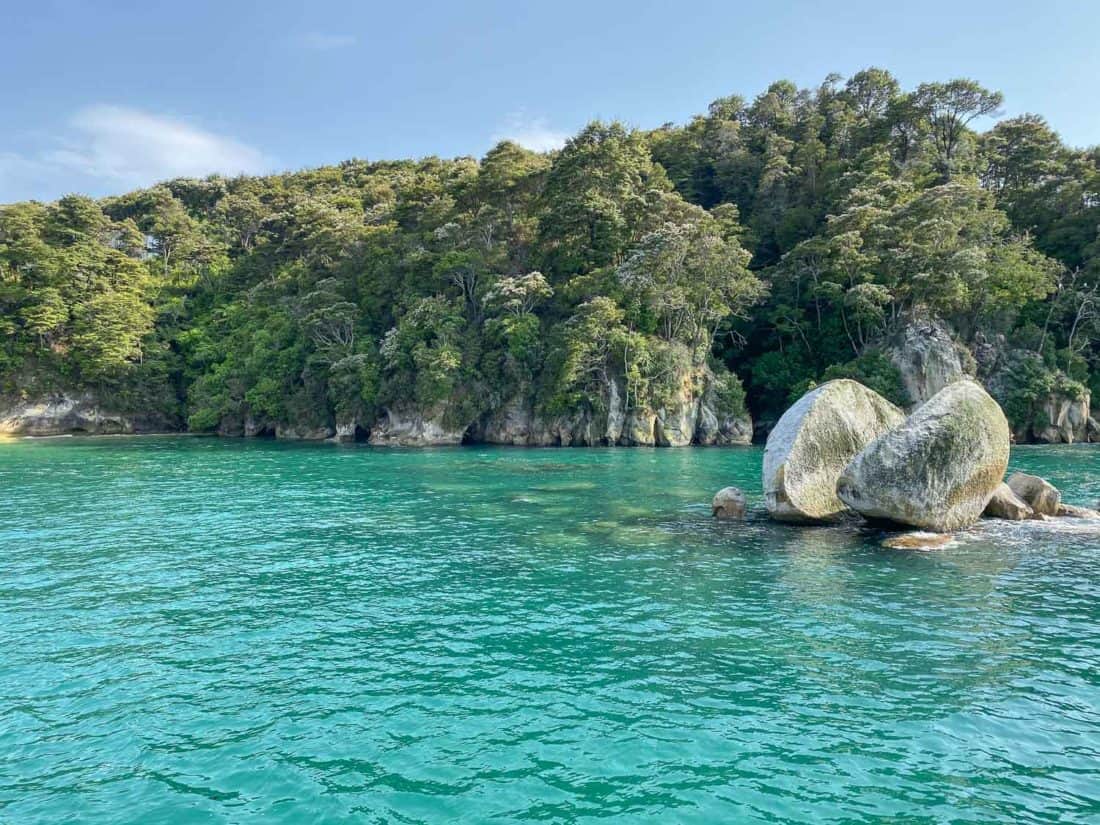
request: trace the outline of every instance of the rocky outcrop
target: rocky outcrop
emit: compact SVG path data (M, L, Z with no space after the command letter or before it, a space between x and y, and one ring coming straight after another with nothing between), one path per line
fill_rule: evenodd
M154 413L126 413L101 404L92 393L58 393L35 399L0 402L0 433L42 436L65 434L130 434L177 431L178 424L167 416Z
M333 428L326 425L288 424L278 424L275 429L275 437L281 440L304 441L322 441L331 438L335 432Z
M696 444L710 446L749 445L752 441L754 429L752 420L742 405L733 405L723 400L723 396L729 389L728 383L737 380L732 376L716 376L710 374L699 402L698 413L696 419L694 440Z
M1071 395L1067 393L1054 392L1047 396L1040 404L1036 420L1031 429L1032 438L1037 441L1047 443L1074 443L1089 441L1089 428L1091 395L1087 392Z
M712 501L712 514L715 518L727 520L742 519L745 513L746 501L744 494L739 488L730 486L722 489L715 495Z
M829 382L810 391L784 413L769 434L763 460L763 484L767 509L773 518L786 521L835 521L848 513L848 507L836 496L837 479L853 457L874 440L902 422L905 416L899 409L878 394L854 381L843 379Z
M377 446L447 446L461 444L467 431L467 426L456 427L446 423L446 409L442 406L426 410L399 407L395 406L384 410L382 415L370 432L368 443Z
M1091 414L1091 399L1087 388L1061 371L1050 367L1037 352L1010 347L1003 334L988 338L978 332L975 339L974 353L978 367L978 375L990 392L1007 407L1014 408L1013 437L1017 442L1060 443L1076 443L1089 441L1089 422Z
M984 517L1006 520L1027 520L1035 517L1035 512L1029 505L1013 492L1011 488L1005 483L1000 483L983 512Z
M954 382L920 407L905 422L866 446L841 473L835 489L841 501L867 518L894 522L942 533L952 532L970 526L980 517L1003 479L1009 456L1010 433L1007 421L997 402L973 380Z
M731 377L717 376L705 367L685 372L668 402L657 409L637 408L626 410L625 391L617 379L606 385L599 409L584 408L572 413L553 416L536 411L529 390L522 392L476 422L469 434L472 442L524 446L644 446L678 447L692 445L731 445L752 443L753 424L747 413L730 409L731 405L723 402L724 381L736 380Z
M945 323L926 314L920 313L912 316L890 340L886 347L886 354L899 371L904 386L914 407L921 405L949 385L966 377L973 372L972 358L964 347L957 343L951 331Z
M1059 504L1056 515L1060 517L1093 520L1100 520L1100 511L1092 509L1071 505L1063 504Z
M569 414L556 416L544 416L536 413L530 399L524 395L513 398L475 424L470 431L470 440L479 443L520 446L608 446L620 443L627 421L621 409L617 387L610 394L606 411L586 409Z
M1047 481L1038 476L1017 472L1012 475L1007 481L1007 486L1038 515L1047 516L1056 516L1061 500L1061 494L1059 490Z
M1094 443L1100 443L1100 422L1094 417L1090 416L1087 425L1087 441Z

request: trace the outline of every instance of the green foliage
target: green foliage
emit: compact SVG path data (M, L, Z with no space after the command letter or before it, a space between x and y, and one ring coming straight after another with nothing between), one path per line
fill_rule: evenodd
M872 349L866 351L856 358L846 363L833 365L827 368L822 376L822 382L844 378L853 379L875 391L900 407L906 407L911 401L903 383L900 371L884 354L877 350Z
M506 140L477 159L362 162L257 178L181 179L99 202L75 195L53 202L0 206L0 393L30 395L56 389L89 389L117 405L160 410L200 430L370 424L385 406L439 407L459 425L521 394L534 396L544 411L601 410L614 390L628 409L657 408L709 367L720 407L770 418L817 381L849 375L902 402L899 376L877 349L901 320L919 308L948 321L966 342L978 333L999 335L1036 353L1005 394L1013 416L1027 418L1048 388L1096 387L1100 361L1100 151L1067 148L1041 118L1028 114L975 131L1000 106L1000 95L964 78L905 91L886 70L870 67L846 80L832 75L810 90L779 80L754 99L724 96L688 123L642 132L614 123L592 122L557 152L534 153Z
M1016 431L1026 430L1033 426L1043 426L1047 423L1042 405L1053 395L1080 401L1089 388L1060 370L1049 366L1041 357L1030 353L1014 359L1005 372L1004 385L997 390L998 399L1010 423Z

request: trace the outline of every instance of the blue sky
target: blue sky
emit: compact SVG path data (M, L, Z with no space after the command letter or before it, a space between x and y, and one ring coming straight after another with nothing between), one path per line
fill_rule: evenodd
M623 2L354 2L90 0L0 0L0 75L7 79L0 103L0 202L26 198L50 199L73 190L98 195L121 192L172 176L298 169L346 159L480 155L500 138L510 137L535 148L551 148L592 118L617 118L640 128L685 120L719 96L736 93L751 97L777 78L815 86L831 71L847 75L872 64L890 69L905 86L967 75L1006 94L1005 115L1038 111L1073 145L1100 144L1100 4L1092 0L887 2Z

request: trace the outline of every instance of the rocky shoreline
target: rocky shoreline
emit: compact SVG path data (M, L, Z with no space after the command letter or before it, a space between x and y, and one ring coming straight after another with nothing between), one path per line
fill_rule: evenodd
M675 392L656 409L638 408L629 403L622 376L609 376L604 385L598 409L587 407L552 415L539 410L530 387L495 403L471 420L446 401L424 408L405 403L385 406L371 420L349 419L272 421L246 414L223 417L215 434L230 437L265 437L301 441L364 441L376 446L418 447L481 444L525 446L710 446L743 445L779 426L753 420L747 413L728 409L722 395L731 375L718 375L706 365L693 365L678 375ZM896 415L912 413L949 385L969 378L998 400L1004 397L1014 371L1035 354L1008 348L1002 339L988 340L980 335L968 348L946 323L917 311L880 345L899 375L911 405ZM0 433L24 435L181 433L187 431L180 418L149 411L127 412L112 407L88 391L61 391L17 400L0 398ZM1014 443L1100 443L1100 424L1093 415L1090 393L1055 390L1039 399L1027 420L1012 427L1010 437Z
M765 505L771 520L811 525L862 523L915 532L888 538L887 546L898 548L931 548L946 545L954 533L970 529L982 518L1017 521L1065 518L1100 521L1100 511L1062 503L1060 491L1042 478L1018 472L1006 478L1012 434L999 404L975 381L963 377L940 390L908 415L868 388L848 378L829 382L808 392L786 411L769 435L765 449L762 477ZM713 515L732 520L744 517L744 496L737 488L724 488L714 497Z

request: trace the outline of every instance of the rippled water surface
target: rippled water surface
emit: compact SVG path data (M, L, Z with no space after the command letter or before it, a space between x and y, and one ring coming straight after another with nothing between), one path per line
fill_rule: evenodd
M0 821L127 823L624 821L629 822L1097 822L1100 817L1100 535L1082 523L997 525L933 553L885 550L874 532L712 522L708 499L721 485L740 484L759 502L760 450L523 450L466 448L414 451L179 438L14 440L0 445ZM1051 476L1073 503L1092 504L1100 495L1100 449L1080 447L1016 449L1012 464Z

